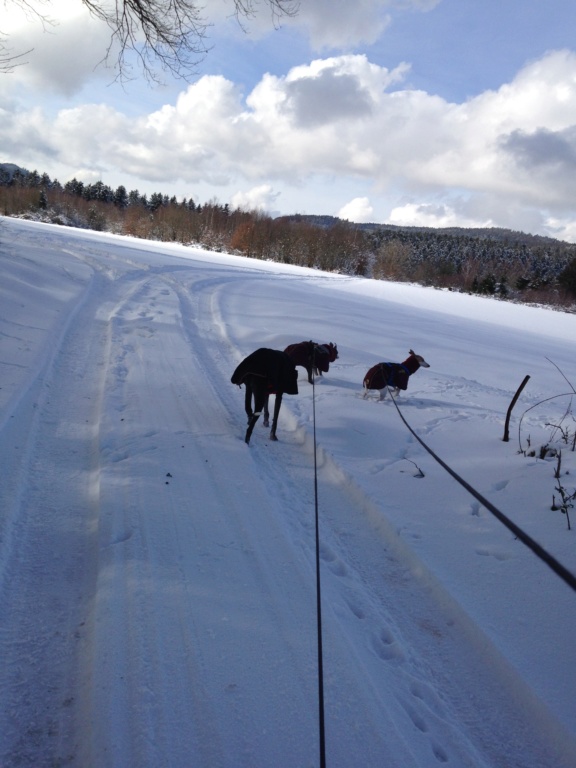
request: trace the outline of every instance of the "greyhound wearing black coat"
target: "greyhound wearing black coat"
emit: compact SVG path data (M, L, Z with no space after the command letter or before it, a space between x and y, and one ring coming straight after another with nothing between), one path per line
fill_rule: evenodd
M276 430L283 394L298 394L297 373L295 365L291 358L283 351L264 348L260 348L244 359L236 368L231 378L231 382L240 386L244 384L246 388L245 395L245 409L248 419L248 426L245 436L245 443L249 444L252 432L260 415L264 410L264 426L269 427L268 397L271 393L276 395L272 426L269 436L271 440L276 441ZM252 406L252 398L254 402L254 410Z
M395 387L392 396L398 396L401 390L406 390L408 385L409 377L421 367L428 368L431 366L422 357L410 350L409 357L402 363L381 362L372 367L366 374L363 381L364 391L363 398L367 397L369 390L379 390L380 393L379 400L383 400L389 387Z

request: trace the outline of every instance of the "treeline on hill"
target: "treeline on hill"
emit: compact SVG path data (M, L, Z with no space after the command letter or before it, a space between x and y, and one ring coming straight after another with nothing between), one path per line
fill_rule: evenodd
M385 225L357 225L331 217L295 216L273 218L261 212L232 209L215 201L198 204L192 198L181 200L158 193L148 196L121 186L114 190L102 182L86 184L74 179L63 185L46 175L5 165L0 167L0 213L154 240L198 245L211 250L237 253L250 257L373 278L408 281L441 288L546 304L573 310L576 296L576 245L548 238L501 230L434 229Z

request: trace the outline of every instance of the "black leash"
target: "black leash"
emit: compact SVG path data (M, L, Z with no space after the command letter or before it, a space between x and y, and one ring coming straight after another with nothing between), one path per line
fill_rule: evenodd
M317 607L317 639L318 647L317 651L318 663L318 686L319 708L319 736L320 758L320 768L325 768L326 764L324 697L323 654L322 631L321 594L320 563L319 509L318 502L317 459L316 424L315 399L314 371L312 375L313 409L313 436L314 458L314 489L315 511L316 557L316 585ZM315 355L313 351L313 364L315 361Z
M576 576L564 566L546 550L483 496L464 480L441 459L427 445L416 433L408 423L388 387L392 400L400 417L410 432L433 458L461 485L484 506L539 558L544 562L571 588L576 592Z

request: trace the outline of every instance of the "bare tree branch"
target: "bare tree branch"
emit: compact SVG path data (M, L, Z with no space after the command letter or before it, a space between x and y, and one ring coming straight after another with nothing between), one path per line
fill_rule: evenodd
M17 66L21 66L27 62L21 60L22 58L30 53L32 49L20 54L12 55L10 50L6 43L7 39L6 37L0 34L0 74L11 74Z
M131 68L126 55L133 51L146 78L153 81L158 81L158 70L169 72L174 76L187 79L194 75L200 62L208 54L207 32L211 24L204 14L205 8L201 0L116 0L112 4L102 0L81 0L93 16L106 24L111 30L110 42L103 59L109 61L113 51L118 51L115 67L120 80L130 79ZM242 27L242 21L254 17L260 5L268 5L275 27L281 18L292 17L297 13L299 0L230 0L231 11ZM14 58L3 55L6 51L5 40L0 39L0 72L10 71ZM26 0L10 0L16 5L44 19ZM50 6L50 0L46 0L46 5Z
M27 62L20 60L25 56L32 52L33 48L18 54L13 54L11 49L8 45L8 37L0 28L0 74L9 74L13 72L15 68L26 64ZM11 0L29 16L40 20L44 26L51 23L38 9L34 7L26 0Z

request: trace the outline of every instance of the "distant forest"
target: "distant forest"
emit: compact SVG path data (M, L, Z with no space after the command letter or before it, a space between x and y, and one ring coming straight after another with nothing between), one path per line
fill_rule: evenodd
M407 281L443 289L494 296L503 299L550 305L568 311L576 311L576 245L549 238L501 229L439 229L372 224L356 224L333 217L296 215L274 218L262 212L230 208L213 200L201 204L190 198L178 201L175 197L156 192L148 196L121 186L114 190L100 181L88 185L75 179L63 184L45 174L26 170L11 164L2 164L0 168L0 214L160 241L197 245L210 250L231 252L249 257L382 280Z

